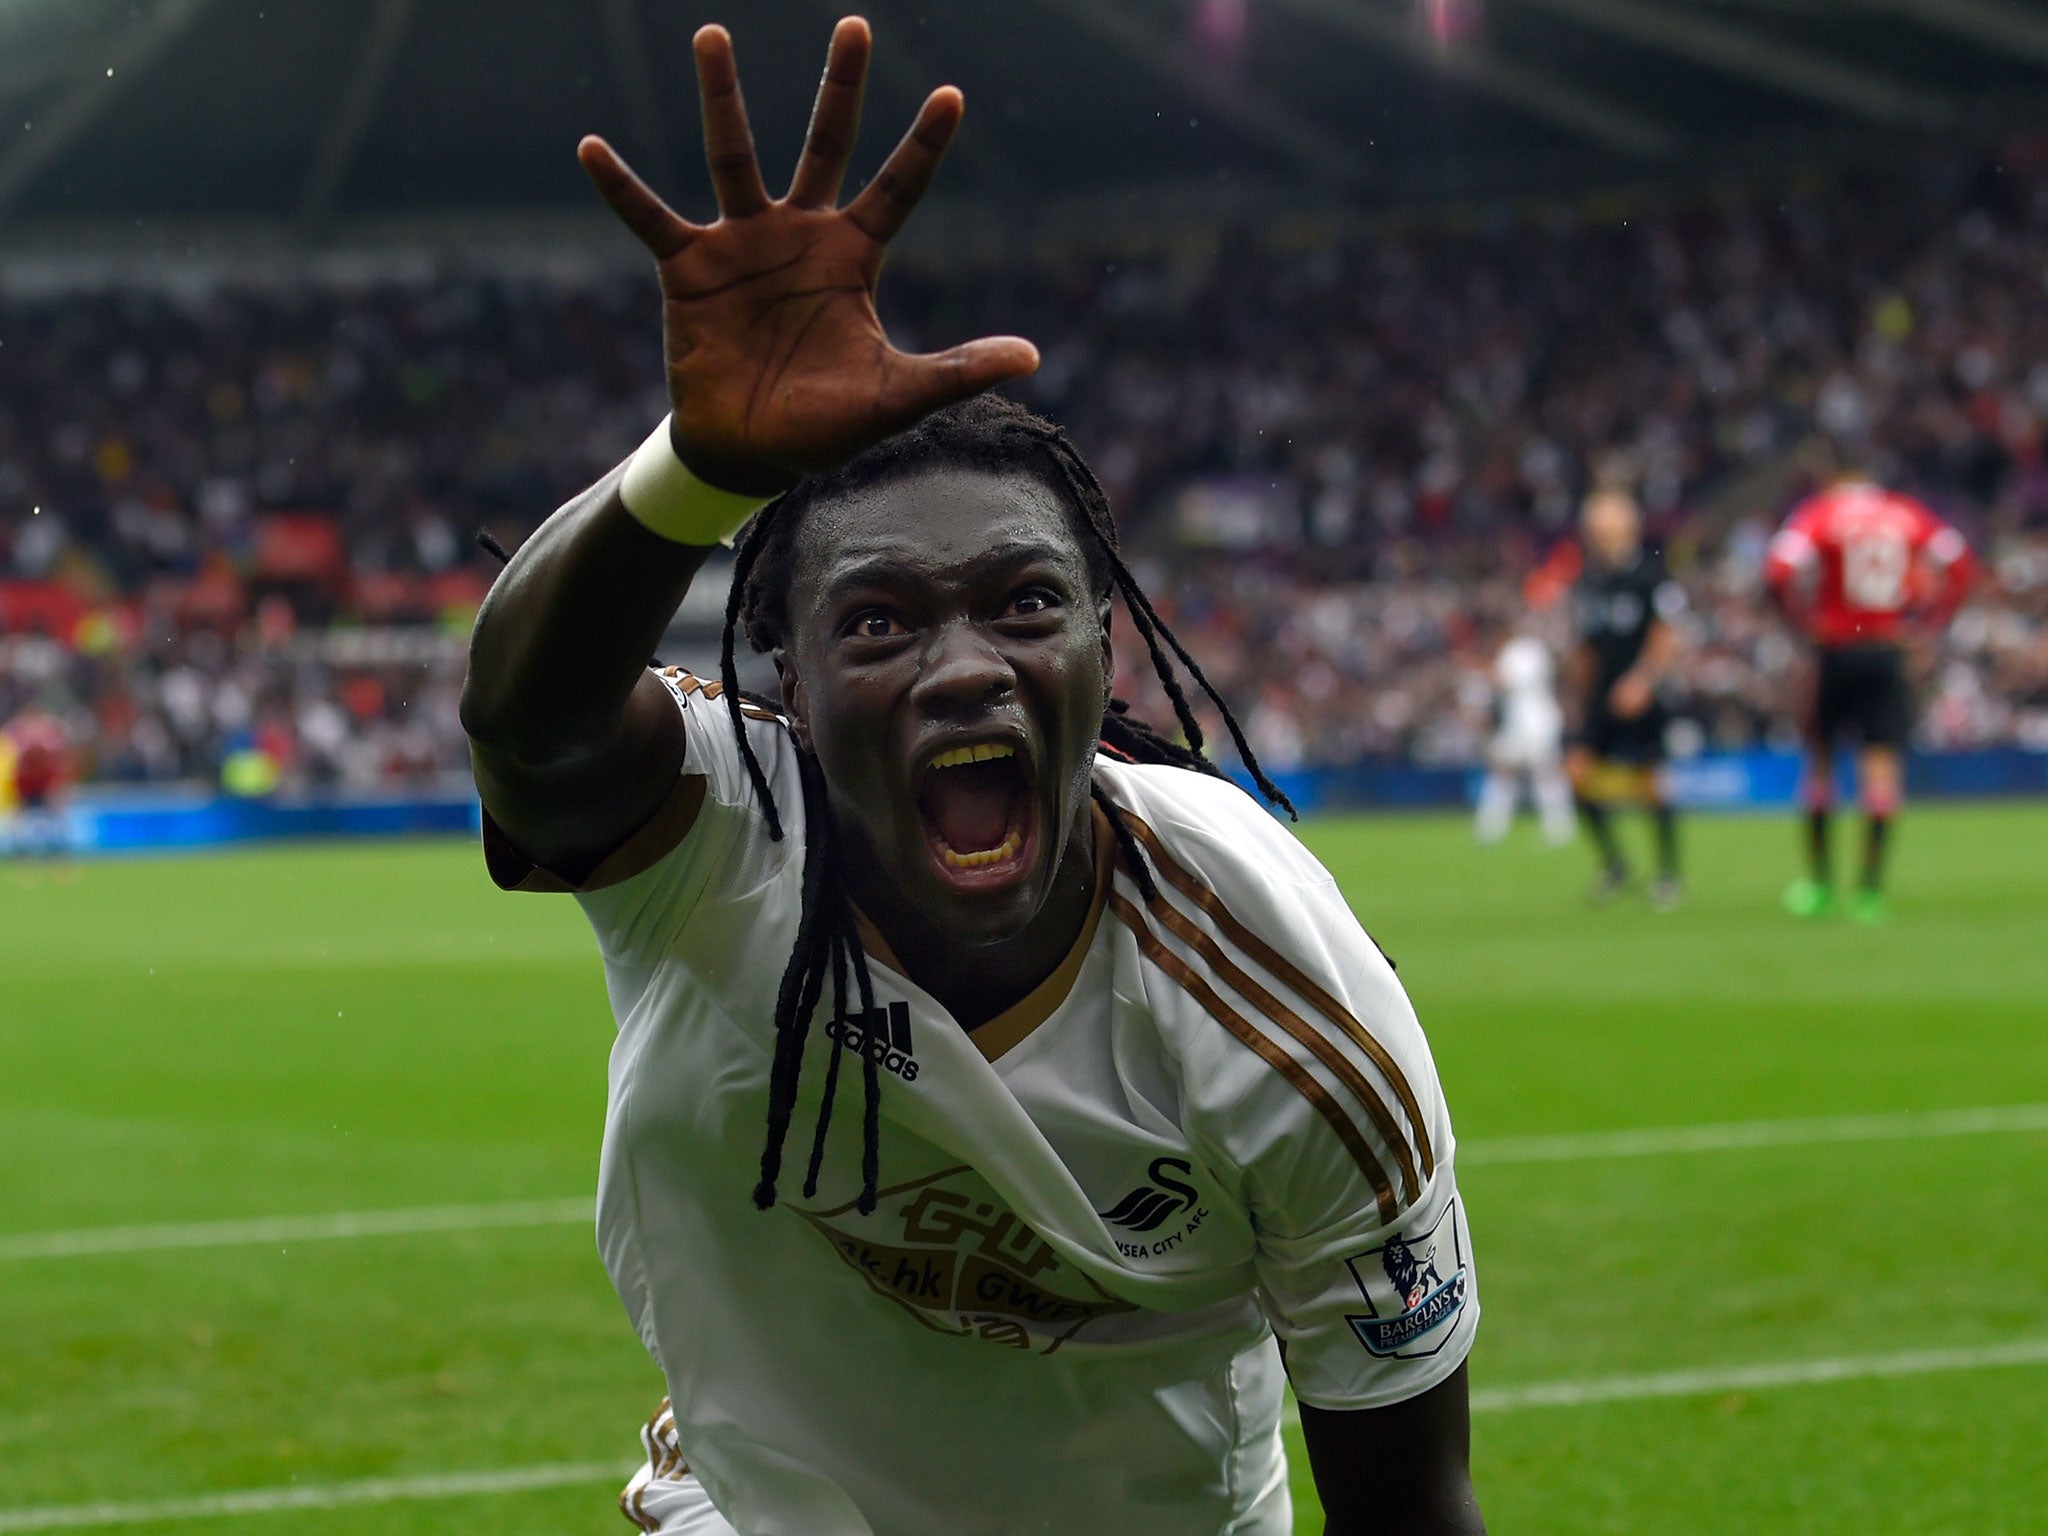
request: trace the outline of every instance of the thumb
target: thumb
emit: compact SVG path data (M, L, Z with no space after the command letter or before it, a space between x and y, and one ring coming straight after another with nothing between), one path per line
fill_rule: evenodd
M897 354L900 364L888 395L885 413L896 420L899 429L933 412L1009 380L1031 374L1039 367L1040 355L1034 344L1018 336L985 337L939 352L913 355Z

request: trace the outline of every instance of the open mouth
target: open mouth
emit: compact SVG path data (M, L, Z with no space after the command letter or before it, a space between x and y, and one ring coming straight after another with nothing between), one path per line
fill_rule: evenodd
M951 748L934 758L920 778L918 806L930 848L941 871L953 884L977 887L1001 883L1022 870L1033 835L1035 819L1028 765L1011 744L985 743Z

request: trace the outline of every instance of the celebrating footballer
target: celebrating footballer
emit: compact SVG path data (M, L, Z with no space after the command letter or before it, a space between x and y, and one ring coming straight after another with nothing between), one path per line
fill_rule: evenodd
M1428 1046L1395 974L1325 871L1265 805L1212 768L1190 696L1207 695L1265 799L1284 809L1226 708L1132 577L1097 479L1057 427L985 391L1036 368L1028 341L988 337L922 357L891 347L872 304L884 252L929 185L964 110L957 90L936 90L874 180L841 205L871 43L866 23L840 22L791 186L771 199L757 165L728 34L707 26L694 43L717 220L685 222L596 138L578 152L602 196L657 262L671 414L627 461L556 513L512 559L479 616L463 706L498 884L575 893L597 936L616 1023L596 1214L602 1259L668 1390L622 1507L643 1530L703 1536L1285 1536L1293 1527L1280 1426L1290 1383L1332 1533L1476 1533L1465 1366L1481 1310L1450 1121ZM646 664L709 552L736 541L719 678ZM1176 716L1155 730L1112 699L1112 601L1119 596ZM742 695L733 664L739 639L773 659L779 697Z

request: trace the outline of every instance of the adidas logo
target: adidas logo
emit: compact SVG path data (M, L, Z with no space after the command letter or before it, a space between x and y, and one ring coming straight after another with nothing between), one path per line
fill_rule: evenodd
M903 1001L893 1001L886 1006L832 1020L825 1027L827 1037L842 1046L871 1060L907 1083L916 1081L919 1066L913 1055L908 1005Z

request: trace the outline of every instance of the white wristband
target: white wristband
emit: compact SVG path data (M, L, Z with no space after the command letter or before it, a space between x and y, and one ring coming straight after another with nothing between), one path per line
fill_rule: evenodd
M637 521L661 538L684 545L706 547L729 542L745 522L772 498L731 492L706 484L684 465L673 448L670 417L665 417L627 462L619 488L620 501Z

